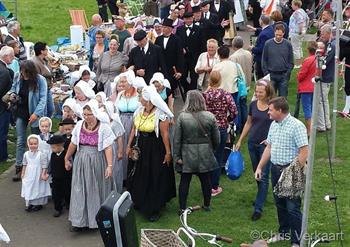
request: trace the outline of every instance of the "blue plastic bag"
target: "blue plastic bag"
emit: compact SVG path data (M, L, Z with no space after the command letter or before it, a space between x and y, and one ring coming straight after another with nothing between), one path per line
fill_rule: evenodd
M240 152L241 151L232 151L229 156L227 160L225 168L227 176L232 180L237 180L242 174L244 170L244 160Z

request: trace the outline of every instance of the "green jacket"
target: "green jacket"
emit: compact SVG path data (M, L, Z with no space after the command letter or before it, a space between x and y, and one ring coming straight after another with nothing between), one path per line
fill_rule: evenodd
M214 170L218 167L214 154L214 152L218 146L220 141L220 134L216 122L215 116L211 113L207 111L201 111L203 112L192 113L195 114L202 125L206 133L201 129L196 119L192 115L191 113L183 112L179 115L175 126L174 147L174 159L176 170L185 173L202 173ZM175 163L180 159L182 159L183 163L182 165ZM204 136L207 132L208 136Z

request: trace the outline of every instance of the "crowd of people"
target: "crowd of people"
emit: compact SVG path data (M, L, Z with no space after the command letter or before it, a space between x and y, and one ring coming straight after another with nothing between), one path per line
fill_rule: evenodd
M91 44L88 64L73 73L76 77L72 85L73 95L64 101L62 108L62 118L58 126L53 126L51 119L54 109L51 90L54 75L47 61L48 48L45 42L37 42L34 46L35 56L30 59L26 57L19 22L13 21L8 24L8 34L0 51L0 95L2 99L0 106L0 161L7 160L7 135L10 122L16 126L16 173L12 181L22 181L22 196L25 200L26 212L40 211L52 195L54 203L54 217L59 217L68 208L72 231L80 231L84 228L97 228L95 217L101 205L112 190L130 192L136 209L153 222L158 220L166 203L176 196L175 171L180 172L179 197L179 213L186 209L186 203L192 175L197 175L201 184L204 210L210 211L211 197L219 195L223 190L220 184L221 167L230 131L235 126L239 137L234 148L239 151L248 135L248 149L257 184L257 192L251 219L255 221L261 218L268 191L270 173L273 187L278 184L282 171L296 165L304 168L308 150L308 137L310 133L314 77L320 76L316 69L316 49L326 55L326 66L321 76L322 97L317 96L322 110L316 123L319 132L330 129L328 94L330 86L334 80L335 58L335 42L332 21L333 12L329 8L324 10L321 21L316 24L319 29L318 39L307 43L308 56L303 62L302 43L310 20L300 0L291 0L292 12L288 21L284 20L280 11L276 9L270 15L262 13L249 30L255 31L257 39L254 45L245 49L244 39L238 35L232 39L232 48L224 44L224 33L230 24L228 12L235 13L234 4L225 0L213 1L193 1L167 5L161 8L162 20L154 23L152 30L147 30L142 22L136 23L133 32L126 29L124 16L113 16L115 28L110 35L104 28L103 22L106 18L106 1L98 1L101 16L95 13L92 18L92 25L88 31ZM291 245L299 247L301 226L301 197L280 197L274 194L280 228L278 234L268 241L272 242L283 240L291 232ZM298 92L304 113L305 125L290 114L287 100L290 76L294 69L298 69ZM348 116L350 106L348 65L345 72L347 98L343 114ZM174 100L181 100L180 95L185 99L185 105L176 119L174 110ZM340 58L349 60L348 47L342 50ZM249 89L254 90L254 98L249 104L247 98ZM27 137L27 127L32 133ZM253 70L256 76L254 84Z

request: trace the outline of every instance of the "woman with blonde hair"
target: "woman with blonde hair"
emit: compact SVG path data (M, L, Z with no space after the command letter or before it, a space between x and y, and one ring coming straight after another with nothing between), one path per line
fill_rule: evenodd
M219 71L212 71L209 76L209 87L203 94L206 104L207 110L215 115L217 125L218 125L220 133L220 141L219 145L214 152L217 164L216 169L212 172L211 177L211 183L212 187L211 191L211 195L215 196L221 193L223 189L219 186L219 182L221 171L221 164L223 159L224 151L225 146L228 135L228 131L229 123L233 121L237 115L237 109L233 99L230 93L220 88L221 80L221 76Z
M265 140L267 137L270 125L272 121L270 118L268 112L269 110L268 101L274 97L274 90L272 84L263 78L256 82L255 93L256 100L252 101L249 107L249 111L247 120L245 124L241 135L235 146L236 150L240 149L243 140L249 133L248 142L248 147L254 174L265 148ZM262 172L262 179L257 182L258 189L254 205L255 209L251 217L253 221L260 219L265 201L267 196L269 183L269 176L271 163L269 161Z

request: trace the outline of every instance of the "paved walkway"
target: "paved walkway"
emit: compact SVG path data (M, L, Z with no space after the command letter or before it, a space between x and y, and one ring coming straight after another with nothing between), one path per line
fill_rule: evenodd
M69 224L67 211L57 219L52 216L54 212L52 200L42 211L29 213L24 210L25 207L23 198L20 197L21 187L21 182L14 183L11 179L14 172L14 167L12 167L0 176L0 222L7 232L10 237L11 241L9 245L0 243L0 246L27 247L91 247L104 246L98 231L78 233L71 233L69 230Z

